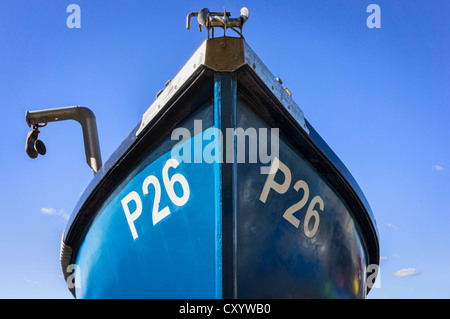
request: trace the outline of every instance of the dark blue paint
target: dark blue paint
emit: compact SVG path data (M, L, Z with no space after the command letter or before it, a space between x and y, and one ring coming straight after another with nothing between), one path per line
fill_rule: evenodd
M362 236L351 213L342 200L310 163L297 151L291 147L281 138L280 142L279 159L290 169L292 176L291 184L286 193L280 194L271 189L264 204L259 199L268 175L260 174L261 162L251 164L247 163L237 164L237 235L236 257L237 261L237 298L365 298L366 257ZM304 180L309 186L309 201L318 194L324 200L324 211L319 213L320 218L319 227L315 236L309 239L303 232L303 220L307 210L308 203L293 215L301 221L299 227L295 227L283 217L284 212L291 206L300 201L304 194L303 190L296 192L293 186L297 180ZM238 107L238 126L246 129L250 127L259 128L269 128L265 123L248 110L241 102ZM284 180L284 175L279 170L274 178L281 184Z

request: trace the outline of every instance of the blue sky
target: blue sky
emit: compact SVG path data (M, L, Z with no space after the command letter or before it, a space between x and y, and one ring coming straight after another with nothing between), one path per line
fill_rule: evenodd
M186 14L206 7L218 12L225 6L235 17L243 5L249 8L250 17L244 28L245 39L274 75L281 78L310 122L350 170L366 195L378 224L382 257L380 287L372 290L368 298L450 298L448 266L450 262L450 148L450 32L448 21L449 1L374 0L244 1L48 1L0 0L0 106L3 116L0 143L1 198L0 227L0 298L72 298L61 275L59 263L60 239L70 214L93 175L85 161L81 129L78 123L71 121L49 124L40 135L47 147L47 154L31 161L23 150L28 129L24 111L75 105L89 106L96 114L103 160L107 159L138 122L166 81L172 78L207 36L194 27L189 31L185 29ZM372 3L379 4L381 11L381 29L371 29L366 26L367 6ZM66 7L73 2L81 7L81 29L68 29Z

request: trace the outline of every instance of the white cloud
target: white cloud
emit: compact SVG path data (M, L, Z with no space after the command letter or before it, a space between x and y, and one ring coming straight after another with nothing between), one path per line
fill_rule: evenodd
M62 209L57 210L51 207L45 207L41 208L40 212L45 215L50 215L59 216L67 220L69 219L70 215Z
M54 208L50 207L44 207L39 211L45 215L54 215L56 211Z
M422 274L415 268L404 268L394 273L394 276L399 277L405 277L418 275Z
M439 165L433 165L432 168L437 171L441 171L445 169L445 168Z
M66 212L64 210L60 209L58 213L58 215L62 217L66 220L69 220L70 215Z
M380 260L388 260L388 257L386 256L380 256Z
M390 223L387 223L387 226L395 230L396 230L399 228L395 225Z
M35 281L25 278L24 277L24 281L31 284L37 284L40 282Z

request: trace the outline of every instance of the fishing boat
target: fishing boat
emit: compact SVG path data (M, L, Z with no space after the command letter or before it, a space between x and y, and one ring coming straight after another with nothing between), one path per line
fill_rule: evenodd
M207 29L208 37L181 69L157 96L135 127L103 165L101 159L94 115L89 109L82 106L27 112L27 123L34 128L27 138L26 149L31 158L46 152L38 138L39 128L49 122L70 119L80 121L85 138L86 158L95 175L78 202L62 236L60 257L63 274L69 289L76 298L181 298L185 299L274 298L365 298L370 290L372 280L369 266L379 264L378 233L373 213L360 187L345 166L306 119L304 114L280 79L275 78L243 38L242 29L249 16L248 10L244 7L236 19L228 12L211 12L207 9L187 15L187 29L191 28L191 19L196 17L200 26ZM213 34L216 28L225 34L218 37Z

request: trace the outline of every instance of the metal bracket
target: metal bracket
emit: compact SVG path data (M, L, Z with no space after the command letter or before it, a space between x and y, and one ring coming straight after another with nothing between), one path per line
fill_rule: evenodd
M247 20L249 16L249 10L245 7L241 8L240 12L240 16L237 18L228 18L231 16L231 12L226 12L225 6L224 8L224 12L210 12L208 8L204 8L198 12L193 12L188 14L186 22L186 27L189 31L191 28L191 18L196 16L199 23L199 27L200 33L202 30L202 26L206 26L208 33L208 40L210 36L209 30L212 29L212 38L214 38L214 28L216 27L223 28L224 32L224 36L226 36L226 29L230 28L231 29L240 35L241 38L244 38L242 34L242 29L244 24Z
M68 107L57 108L34 111L26 111L26 122L31 127L37 127L35 126L43 127L38 123L44 123L67 120L74 120L80 123L82 127L84 141L86 160L87 164L92 168L95 175L102 166L102 162L95 115L89 108L81 106L70 106Z

